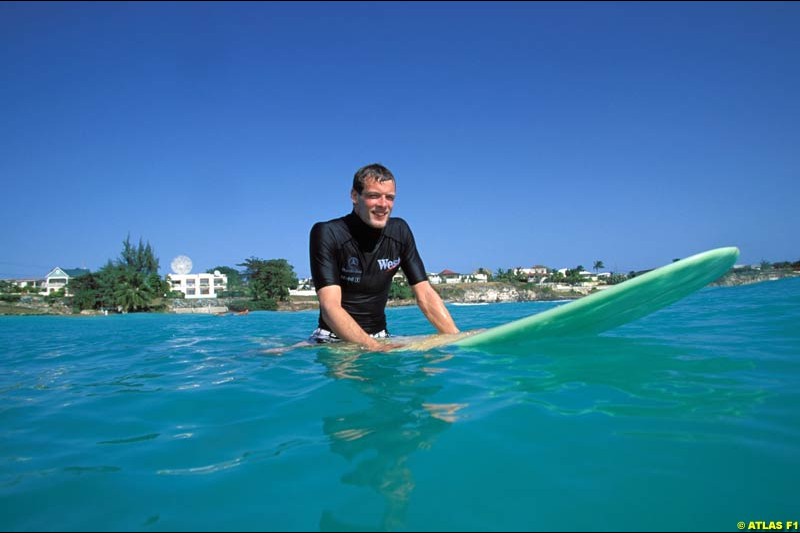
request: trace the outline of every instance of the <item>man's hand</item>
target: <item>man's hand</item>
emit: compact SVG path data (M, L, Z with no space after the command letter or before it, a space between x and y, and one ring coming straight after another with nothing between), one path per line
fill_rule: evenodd
M385 348L384 344L367 334L341 305L341 287L337 285L332 285L321 288L317 292L320 303L320 310L325 323L329 325L335 334L341 339L358 345L369 351L388 351L393 348Z
M404 345L399 343L389 342L384 342L382 343L378 343L379 347L375 349L370 349L370 351L379 352L390 352L397 349L404 347Z
M418 305L425 316L440 333L451 334L459 333L459 329L456 326L450 314L441 298L428 281L423 281L412 286Z

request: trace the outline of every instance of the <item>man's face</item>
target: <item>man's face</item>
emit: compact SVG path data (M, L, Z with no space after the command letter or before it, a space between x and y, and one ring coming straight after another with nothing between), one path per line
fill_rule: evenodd
M395 183L393 179L381 182L375 179L367 179L362 193L358 194L354 188L351 192L351 198L353 202L355 212L363 222L372 227L377 229L381 229L385 227L391 213L396 193Z

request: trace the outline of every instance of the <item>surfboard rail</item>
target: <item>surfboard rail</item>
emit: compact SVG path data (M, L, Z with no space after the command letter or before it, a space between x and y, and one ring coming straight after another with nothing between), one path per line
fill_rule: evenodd
M463 347L477 347L500 343L506 344L557 336L575 336L596 334L635 320L667 306L704 287L721 276L733 266L739 255L737 247L725 247L702 252L661 267L604 290L542 312L456 340L451 344Z

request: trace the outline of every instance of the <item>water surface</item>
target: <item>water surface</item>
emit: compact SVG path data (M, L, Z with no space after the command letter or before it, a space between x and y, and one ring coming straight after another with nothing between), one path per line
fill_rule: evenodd
M729 288L707 288L653 315L597 337L543 343L526 353L488 353L452 348L400 355L339 353L323 347L293 349L277 357L267 350L301 341L315 327L316 312L277 313L253 312L246 316L136 315L97 317L0 317L0 530L737 530L736 522L798 520L797 490L800 462L800 279ZM450 307L461 329L492 326L557 305L549 302ZM392 332L413 335L433 331L417 308L388 309Z

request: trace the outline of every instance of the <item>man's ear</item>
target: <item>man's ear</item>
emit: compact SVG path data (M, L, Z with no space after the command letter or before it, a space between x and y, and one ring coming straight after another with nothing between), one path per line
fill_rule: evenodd
M358 198L358 193L354 188L352 189L351 190L351 200L354 205L357 204Z

